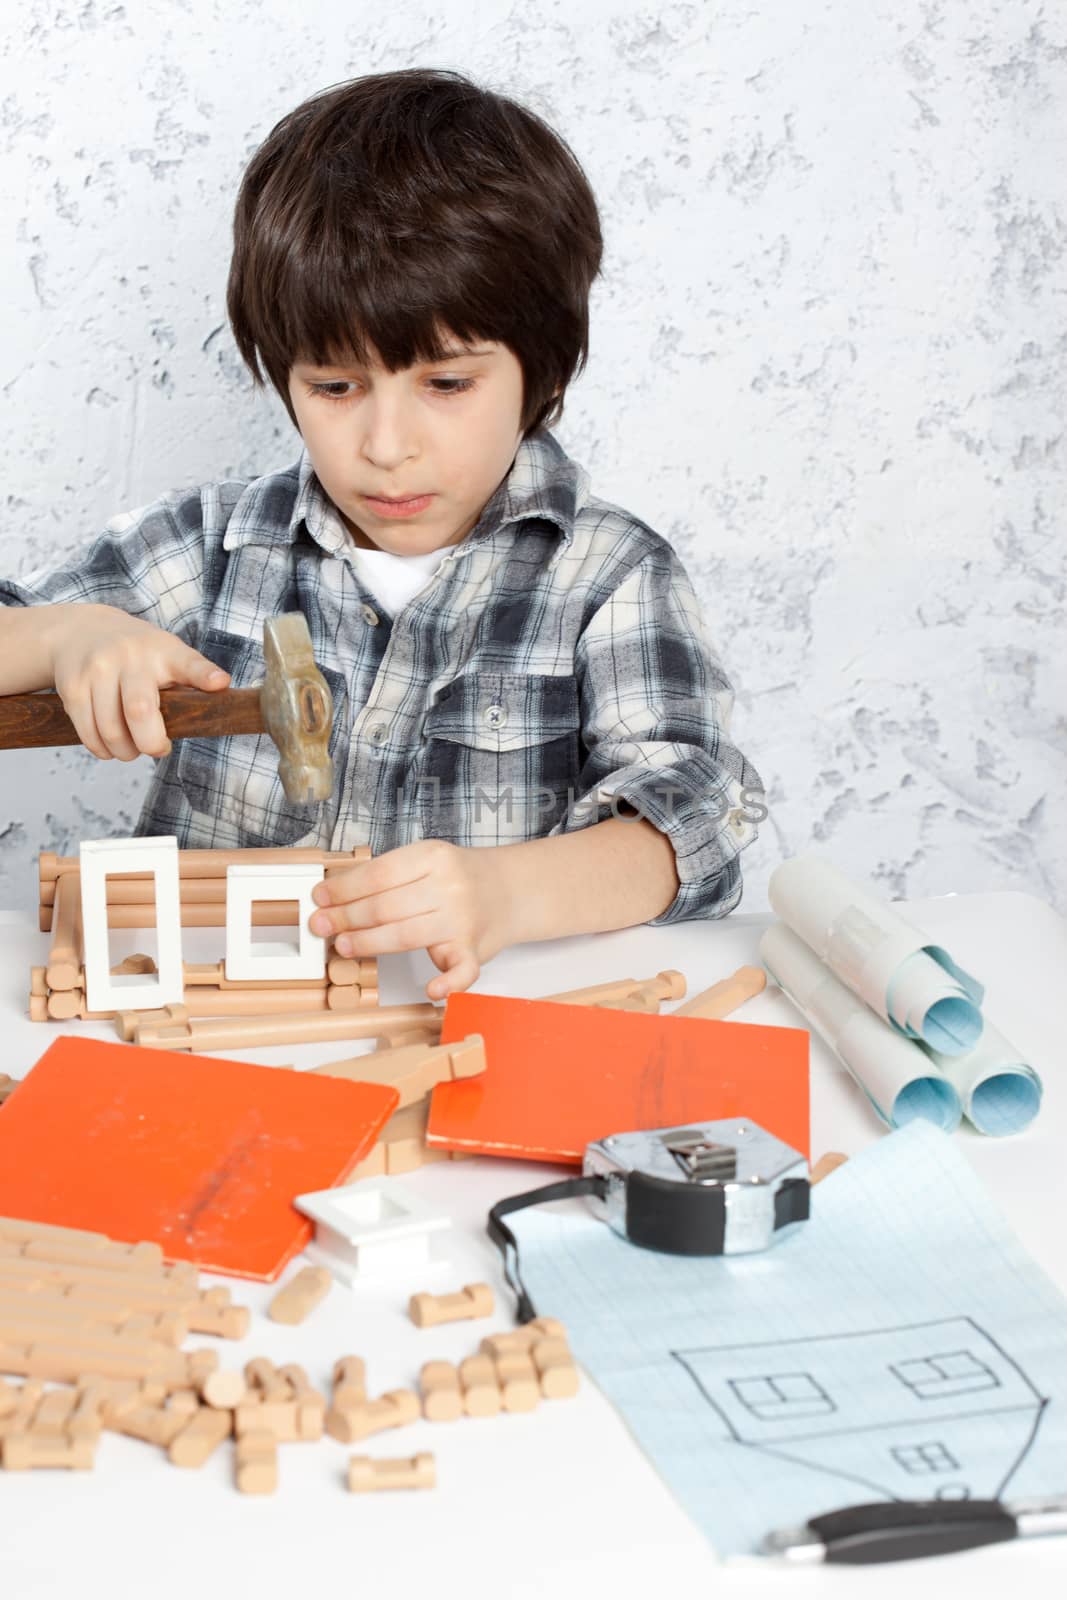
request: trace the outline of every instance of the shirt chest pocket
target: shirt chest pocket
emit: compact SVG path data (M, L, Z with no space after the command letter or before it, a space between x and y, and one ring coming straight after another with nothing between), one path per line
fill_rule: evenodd
M570 676L474 672L461 675L440 689L422 722L423 744L413 775L416 786L415 805L421 837L445 838L461 845L497 844L544 836L561 817L576 786L580 763L580 713L576 678Z
M291 845L318 831L321 814L319 803L297 804L287 799L278 774L279 752L269 733L200 738L192 737L177 742L177 777L189 806L232 829L235 848L265 845ZM232 688L250 688L263 682L266 666L261 643L214 628L207 628L199 645L202 654L231 673ZM337 771L339 733L345 722L346 685L341 673L320 666L333 698L333 722L328 746Z

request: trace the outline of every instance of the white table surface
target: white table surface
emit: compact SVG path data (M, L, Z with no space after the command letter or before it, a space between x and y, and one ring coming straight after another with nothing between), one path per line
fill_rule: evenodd
M906 1583L910 1600L997 1596L1017 1584L1030 1599L1067 1593L1067 1539L1020 1541L958 1556L877 1568L793 1570L719 1564L591 1380L575 1400L543 1404L534 1414L415 1426L357 1447L379 1456L435 1452L439 1482L435 1491L354 1496L343 1485L350 1448L333 1441L281 1448L279 1492L268 1498L236 1493L226 1449L198 1473L175 1469L153 1447L105 1434L93 1473L0 1474L0 1593L22 1600L79 1594L183 1600L278 1600L372 1592L400 1600L573 1597L750 1596L898 1596ZM219 1342L223 1366L237 1366L253 1354L300 1362L323 1387L336 1355L363 1354L372 1391L414 1386L422 1360L463 1358L486 1332L512 1325L511 1300L483 1224L493 1200L561 1175L559 1168L479 1159L437 1164L399 1180L454 1220L435 1247L449 1256L422 1279L354 1291L336 1288L303 1328L281 1328L257 1314L244 1342ZM962 1130L955 1137L1031 1252L1061 1288L1067 1290L1063 1207L1067 1128L1061 1000L1067 980L1067 922L1030 894L1001 892L902 903L898 908L986 984L985 1012L1027 1055L1046 1083L1042 1114L1027 1133L997 1141ZM691 994L757 958L758 939L769 918L739 913L718 924L694 922L515 947L485 967L476 990L532 996L621 976L644 977L671 966L684 972ZM44 961L48 940L25 917L0 912L0 1069L21 1077L60 1032L114 1037L106 1024L31 1024L26 1017L29 966ZM816 1036L812 1038L812 1151L857 1151L883 1132L867 1102ZM416 1289L450 1290L476 1278L491 1281L499 1296L492 1320L417 1331L406 1317L406 1298ZM421 1000L433 965L422 951L381 960L381 1003ZM308 1066L368 1047L333 1044L232 1053L245 1059ZM771 988L737 1014L736 1020L800 1027L801 1018L781 992ZM218 957L221 930L188 930L186 959ZM259 1311L274 1288L233 1281L235 1297ZM144 934L112 934L113 959L146 943Z

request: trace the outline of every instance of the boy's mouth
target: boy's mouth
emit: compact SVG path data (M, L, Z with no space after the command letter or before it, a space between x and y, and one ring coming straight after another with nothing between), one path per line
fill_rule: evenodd
M400 517L414 515L428 507L434 497L430 494L398 499L365 495L364 499L371 509L380 515L388 517Z

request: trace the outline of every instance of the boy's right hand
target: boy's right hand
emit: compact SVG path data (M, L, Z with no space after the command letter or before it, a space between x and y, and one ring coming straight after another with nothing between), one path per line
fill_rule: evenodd
M230 675L170 633L109 606L86 603L62 607L63 617L57 616L51 648L52 680L83 745L101 759L135 760L141 753L160 758L170 753L171 745L159 706L159 689L170 686L189 686L208 691L226 688Z

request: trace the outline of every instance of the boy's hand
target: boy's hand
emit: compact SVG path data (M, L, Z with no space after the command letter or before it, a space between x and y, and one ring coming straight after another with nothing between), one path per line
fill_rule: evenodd
M431 1001L465 989L478 978L482 964L508 943L505 913L490 865L494 850L459 847L442 840L423 840L395 849L325 880L312 892L319 909L310 920L311 931L320 935L336 934L335 947L340 955L367 957L425 947L432 961L445 976L430 980L425 990Z
M77 604L55 609L63 612L52 625L55 631L51 646L52 680L83 745L101 759L133 760L143 753L157 758L169 754L171 746L159 707L159 688L174 685L190 686L205 690L225 689L230 675L171 634L115 608L93 604Z

